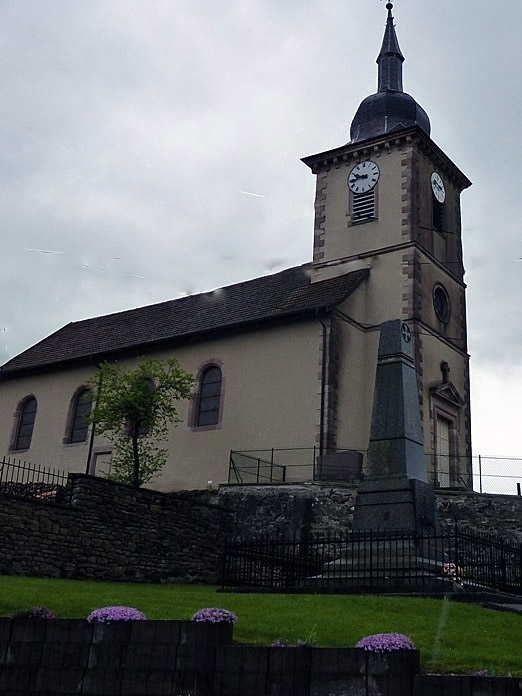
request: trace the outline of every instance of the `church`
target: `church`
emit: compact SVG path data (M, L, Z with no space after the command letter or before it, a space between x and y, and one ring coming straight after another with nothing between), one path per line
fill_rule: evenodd
M363 100L351 122L349 143L302 159L316 180L312 262L205 293L68 324L4 364L0 370L0 456L65 470L100 475L111 470L111 445L85 424L84 416L92 407L93 396L86 384L102 361L119 361L132 366L141 357L174 357L194 378L194 397L178 405L181 422L169 429L168 458L164 471L148 486L166 491L200 488L230 482L267 481L350 480L345 468L357 461L364 471L370 428L380 324L400 318L411 330L429 478L440 489L471 485L469 358L467 350L466 303L461 233L460 194L472 183L432 139L429 116L413 97L402 90L403 60L392 16L393 5L388 2L386 27L378 59L378 91ZM257 478L252 479L251 462L257 462Z

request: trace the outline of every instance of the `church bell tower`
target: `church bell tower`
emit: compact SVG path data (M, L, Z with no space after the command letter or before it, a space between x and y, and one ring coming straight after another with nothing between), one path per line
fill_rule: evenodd
M367 283L344 312L344 321L366 337L360 342L374 373L378 332L383 322L400 319L408 324L414 337L414 353L428 470L435 486L446 487L470 486L471 480L471 452L469 396L469 357L467 351L466 308L461 232L460 194L472 183L431 138L431 126L427 113L403 88L402 73L404 58L399 46L392 13L393 5L388 2L386 28L377 61L378 71L377 92L362 100L351 124L349 142L341 147L304 158L304 162L316 176L314 243L312 283L363 268L370 269ZM355 393L351 408L358 407ZM360 370L371 369L360 362Z

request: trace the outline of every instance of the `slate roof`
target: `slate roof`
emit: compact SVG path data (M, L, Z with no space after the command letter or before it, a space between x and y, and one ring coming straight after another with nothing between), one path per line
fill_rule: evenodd
M0 369L0 377L8 377L23 371L61 365L65 363L101 359L119 352L142 350L177 340L233 328L238 328L269 320L275 320L333 307L349 296L369 273L367 269L358 270L338 277L314 283L310 282L310 263L274 274L242 282L207 293L189 296L121 312L70 323L4 364Z

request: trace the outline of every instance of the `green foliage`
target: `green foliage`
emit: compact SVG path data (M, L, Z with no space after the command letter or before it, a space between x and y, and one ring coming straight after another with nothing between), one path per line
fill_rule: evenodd
M277 638L293 643L313 635L319 647L353 647L362 637L370 634L395 631L409 635L420 651L423 669L432 672L472 673L485 668L490 674L522 676L522 617L513 613L496 611L475 605L436 599L390 596L226 593L226 606L239 617L234 629L234 640L242 644L269 645ZM115 583L0 576L0 616L8 616L18 609L36 604L48 606L60 617L82 618L97 607L108 605L125 605L138 607L150 619L189 619L200 607L224 604L224 594L217 594L217 587L198 585Z
M192 375L182 369L175 358L162 360L152 359L142 359L135 368L129 368L117 362L103 362L90 382L96 395L96 402L89 419L98 434L105 435L114 447L111 473L109 479L139 487L149 481L162 470L169 452L160 444L167 439L169 424L180 422L175 402L191 397L193 381Z

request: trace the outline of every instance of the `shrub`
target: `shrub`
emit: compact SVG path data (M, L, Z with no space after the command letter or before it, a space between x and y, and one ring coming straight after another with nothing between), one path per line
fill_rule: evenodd
M110 623L117 621L130 621L145 620L146 616L136 608L123 606L110 606L93 610L87 618L88 622Z
M405 649L410 650L416 649L413 641L406 635L399 633L381 633L363 637L355 646L371 652L388 652Z
M218 608L204 608L197 611L192 617L192 621L198 622L219 623L234 623L238 620L236 614L226 609Z
M53 611L45 607L35 606L29 609L23 609L16 612L11 615L11 618L31 618L52 619L56 617Z

